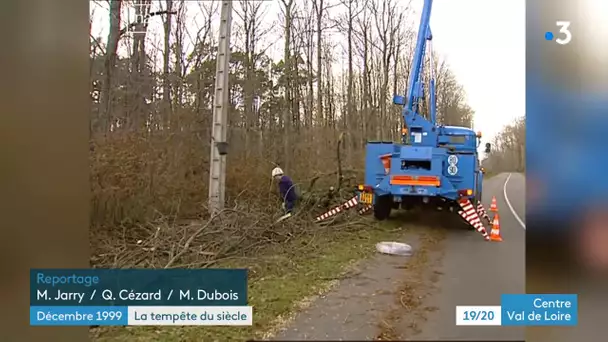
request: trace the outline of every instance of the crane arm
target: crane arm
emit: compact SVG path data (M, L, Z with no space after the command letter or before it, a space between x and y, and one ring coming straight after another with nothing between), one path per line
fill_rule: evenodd
M427 39L432 38L430 30L430 17L433 0L424 0L424 4L418 31L417 40L411 72L406 96L407 110L404 114L409 115L407 114L415 115L419 114L419 105L423 95L423 73ZM430 95L434 97L433 91ZM409 120L405 117L406 122Z
M431 47L432 34L430 28L430 18L433 0L424 0L424 4L422 12L412 64L408 82L408 86L405 97L401 96L395 96L394 103L405 106L402 113L405 125L409 128L411 135L416 135L411 143L415 144L432 145L436 144L436 101L434 72L432 46ZM429 62L430 79L428 87L430 105L429 112L430 110L429 121L420 114L420 107L424 100L424 63L428 46L429 50L430 64ZM417 138L425 135L425 139Z

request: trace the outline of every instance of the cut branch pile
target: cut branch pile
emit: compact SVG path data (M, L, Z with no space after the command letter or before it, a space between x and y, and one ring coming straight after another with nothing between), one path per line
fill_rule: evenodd
M263 249L275 244L282 244L307 235L323 234L327 229L336 230L356 230L369 226L355 211L345 213L321 225L313 223L314 217L324 211L331 205L338 204L346 198L341 194L335 194L331 197L327 196L320 196L316 193L308 193L296 214L290 219L280 223L275 223L277 216L281 214L275 207L261 210L243 205L237 205L231 208L225 209L218 214L203 221L177 222L167 218L161 218L157 222L131 227L124 227L121 237L109 236L101 241L92 260L93 266L125 268L136 267L163 268L200 268L211 267L222 261L244 257L251 258L263 253Z

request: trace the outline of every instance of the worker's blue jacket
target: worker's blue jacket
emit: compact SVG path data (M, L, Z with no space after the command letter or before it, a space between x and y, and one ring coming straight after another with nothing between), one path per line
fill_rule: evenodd
M287 211L291 211L295 205L297 198L296 190L292 180L287 176L283 175L279 182L279 188L281 197L285 204L285 208Z

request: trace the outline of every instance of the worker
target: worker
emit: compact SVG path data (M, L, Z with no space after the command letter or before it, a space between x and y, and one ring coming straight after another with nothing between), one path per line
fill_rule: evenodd
M272 171L272 176L277 182L279 187L279 191L283 202L282 205L283 209L287 214L291 214L296 204L298 198L296 189L294 184L290 177L286 176L283 171L280 167L275 167Z

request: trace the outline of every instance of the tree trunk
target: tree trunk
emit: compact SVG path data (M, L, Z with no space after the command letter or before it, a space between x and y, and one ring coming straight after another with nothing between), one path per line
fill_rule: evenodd
M285 14L284 30L285 34L284 50L285 72L286 83L285 88L285 103L283 115L283 151L282 162L284 169L289 169L290 164L291 146L290 136L291 132L291 125L293 116L292 109L292 99L291 95L292 77L292 69L291 46L292 20L294 0L282 0L284 6Z
M110 16L109 20L110 24L107 43L106 54L104 60L104 78L102 82L99 107L99 114L97 120L93 121L94 131L102 132L103 134L107 133L111 129L112 117L112 100L111 91L112 77L116 64L118 43L120 36L121 13L122 1L116 0L110 0Z
M164 40L163 63L163 76L162 80L163 84L163 104L161 110L161 124L163 128L167 128L171 114L171 88L169 72L170 52L170 41L172 21L172 16L170 12L173 10L173 0L165 0L166 6L168 12L164 21Z
M322 44L322 22L324 11L324 0L313 0L313 5L315 10L316 16L317 50L317 70L316 74L317 80L316 80L318 89L317 90L317 119L319 123L326 127L328 123L326 119L324 114L323 101L323 70L322 57L323 53Z

